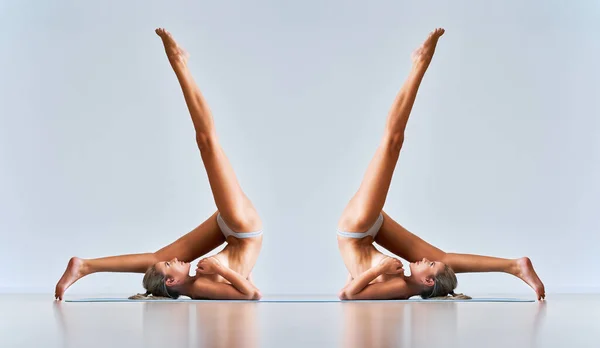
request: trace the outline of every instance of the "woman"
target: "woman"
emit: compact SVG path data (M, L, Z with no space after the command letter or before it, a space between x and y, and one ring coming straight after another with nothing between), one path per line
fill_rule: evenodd
M55 298L62 300L65 290L76 281L82 277L95 272L128 272L145 273L143 284L147 291L144 295L131 297L136 298L149 296L175 298L184 295L196 299L259 299L261 295L252 282L250 275L261 249L262 241L262 223L253 205L241 189L234 172L223 150L219 144L210 110L187 66L188 55L175 41L169 32L164 29L157 29L156 33L162 40L167 56L182 89L196 132L196 139L218 210L210 217L196 228L173 243L153 253L125 255L86 260L74 257L70 260L66 270L56 286ZM195 276L189 276L190 262L213 250L227 241L227 246L213 257L202 259L198 264Z
M469 298L466 296L453 294L457 284L455 273L472 272L504 272L519 277L534 289L538 300L545 299L545 290L530 261L527 257L513 260L474 255L447 253L427 243L407 230L382 211L403 142L405 129L419 86L432 59L438 40L444 34L444 29L436 29L412 55L413 65L408 78L396 97L387 119L384 135L359 188L346 207L338 223L338 245L349 274L347 283L338 296L343 300L374 299L407 299L416 295L426 298L440 297L445 298ZM398 259L388 257L381 253L372 245L375 242L398 256L410 262L410 276L405 276L402 264Z

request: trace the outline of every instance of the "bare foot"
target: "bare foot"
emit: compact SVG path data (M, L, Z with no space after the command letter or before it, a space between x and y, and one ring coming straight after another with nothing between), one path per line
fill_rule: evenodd
M64 292L75 282L82 277L86 275L85 269L84 260L76 257L72 257L69 262L67 267L63 275L57 284L55 290L55 299L62 300Z
M426 66L430 63L435 51L436 46L439 39L444 33L446 31L442 28L437 28L431 32L427 38L420 47L415 50L412 54L412 59L414 64L420 63L424 63Z
M172 62L175 61L186 63L190 55L181 47L177 43L172 36L170 32L163 28L159 28L155 30L157 35L161 37L168 59Z
M531 261L528 257L524 257L516 260L516 270L515 275L521 279L525 282L536 292L537 298L539 300L545 299L545 289L543 284L534 269Z

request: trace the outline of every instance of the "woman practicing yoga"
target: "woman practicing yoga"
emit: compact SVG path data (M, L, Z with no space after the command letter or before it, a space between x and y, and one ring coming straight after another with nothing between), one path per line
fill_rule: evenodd
M545 298L544 286L538 277L530 260L526 257L514 260L474 255L447 253L427 243L401 226L382 210L384 205L396 164L403 144L405 128L421 82L434 54L438 40L444 33L444 29L436 29L412 55L413 65L407 80L397 95L388 116L383 137L369 165L359 188L344 210L338 224L338 245L349 274L347 283L338 296L343 300L366 299L407 299L416 295L426 298L440 297L445 298L469 298L461 294L457 295L453 292L457 285L455 273L476 272L502 272L511 274L520 278L533 288L539 301ZM373 241L410 263L410 276L405 276L402 264L398 259L389 257L381 253L373 246Z
M147 292L131 298L145 298L149 296L175 298L184 295L196 299L259 299L261 295L252 282L250 275L261 249L262 241L262 223L253 205L241 189L234 172L223 150L219 144L210 109L195 82L187 66L187 54L175 41L169 32L163 29L157 29L156 33L162 40L169 61L178 79L196 131L196 140L207 174L217 208L216 212L200 225L173 243L153 253L126 255L92 259L82 259L74 257L69 261L67 268L56 286L55 298L62 300L65 290L81 277L98 272L128 272L145 273L143 284ZM215 256L203 259L198 263L195 276L189 276L190 262L204 255L226 242L226 247Z

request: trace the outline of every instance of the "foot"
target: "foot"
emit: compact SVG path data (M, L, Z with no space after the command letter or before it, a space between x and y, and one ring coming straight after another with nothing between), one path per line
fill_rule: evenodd
M442 28L437 28L431 32L427 38L420 47L415 50L412 54L412 59L414 64L425 64L426 67L430 63L435 51L436 46L439 39L444 33L446 31Z
M534 269L531 261L528 257L524 257L516 260L516 268L515 275L521 279L525 282L536 292L537 298L539 301L545 299L545 289L543 284Z
M63 275L57 284L55 290L55 299L62 300L64 292L75 282L79 279L87 274L85 271L85 265L84 260L76 257L72 257L69 262L67 267Z
M183 48L179 46L172 36L170 32L163 28L159 28L155 30L157 35L161 37L168 59L172 62L181 62L186 63L188 59L189 55Z

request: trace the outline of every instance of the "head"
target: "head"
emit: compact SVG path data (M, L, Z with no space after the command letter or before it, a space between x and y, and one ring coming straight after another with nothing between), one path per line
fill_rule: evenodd
M438 261L433 261L423 258L422 260L414 263L410 263L411 277L421 284L422 284L422 289L420 296L425 299L436 297L446 297L450 295L454 297L458 297L468 299L469 297L464 295L458 296L454 293L454 290L457 286L457 279L453 270L447 265Z
M155 297L163 297L177 299L181 294L181 285L183 285L189 276L190 264L177 260L175 257L174 259L157 263L147 270L143 279L143 285L147 292L142 296L131 296L135 299L145 297L151 294Z

